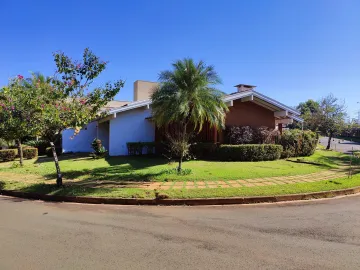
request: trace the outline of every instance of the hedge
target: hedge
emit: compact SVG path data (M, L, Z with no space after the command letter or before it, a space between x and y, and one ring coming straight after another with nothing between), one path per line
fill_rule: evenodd
M155 142L128 142L127 144L128 154L131 155L154 154L155 152L155 146L156 146Z
M49 157L53 157L52 149L51 147L47 147L46 150L46 155ZM60 147L55 147L55 149L57 156L60 156L62 153L62 148Z
M283 149L281 145L267 144L226 145L220 145L208 143L197 143L192 149L194 155L198 158L215 160L222 161L262 161L275 160L280 158Z
M5 150L0 150L0 160L5 161L11 161L15 160L17 153L18 152L14 149L7 149Z
M38 150L38 154L41 155L45 155L46 153L46 148L49 147L49 142L46 140L30 140L32 141L27 141L25 144L32 147L36 147Z
M319 137L317 133L310 131L304 131L296 129L291 130L287 130L283 131L282 135L278 138L277 143L283 146L282 158L294 157L303 156L308 156L313 155L315 151L318 143Z
M38 149L36 148L24 148L23 151L23 158L28 159L32 159L37 157L38 155Z

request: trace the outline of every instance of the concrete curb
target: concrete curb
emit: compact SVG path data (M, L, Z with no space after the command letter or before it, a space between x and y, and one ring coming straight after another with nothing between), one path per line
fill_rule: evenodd
M360 186L348 189L327 191L311 193L297 194L273 196L243 197L217 198L205 198L183 199L152 199L120 198L85 197L63 196L50 195L31 193L23 192L12 190L0 190L0 194L3 195L21 198L57 202L67 202L93 204L107 204L130 205L187 205L191 206L204 205L215 205L238 204L247 204L279 202L301 200L319 199L360 193Z

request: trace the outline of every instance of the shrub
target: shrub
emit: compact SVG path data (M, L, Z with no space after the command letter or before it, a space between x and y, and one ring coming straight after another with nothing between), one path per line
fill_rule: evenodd
M23 151L23 157L26 159L32 159L37 157L38 155L38 149L36 148L24 148Z
M296 129L292 130L285 130L281 136L279 136L277 143L283 146L283 151L281 156L284 158L302 156L308 156L312 155L315 151L318 143L318 134L314 132L310 131L303 131Z
M51 147L47 147L46 150L46 155L49 157L53 157L52 149ZM58 157L59 156L62 154L62 148L60 147L55 147L55 151Z
M260 161L275 160L280 158L282 150L283 150L282 146L278 145L270 144L250 144L246 145L220 145L217 149L215 154L217 160L224 161Z
M218 147L218 144L212 143L196 143L191 146L191 152L195 158L200 159L210 159L215 153Z
M266 144L254 144L232 145L219 145L211 143L200 143L193 145L192 150L194 154L197 158L213 160L226 161L258 161L275 160L280 158L282 150L282 145Z
M252 143L254 139L253 136L253 129L249 126L228 126L226 132L228 136L228 140L229 144L248 144Z
M235 145L242 144L269 144L275 142L275 138L279 135L279 131L263 126L257 128L253 128L249 126L227 126L225 133L225 141L229 144Z
M256 128L255 127L254 132L253 136L254 140L253 141L254 143L265 144L270 144L275 143L276 139L280 134L279 130L271 129L265 126L260 126L262 127Z
M127 144L128 154L131 155L141 155L145 153L146 154L154 154L155 152L155 146L156 146L155 142L128 142Z
M38 150L38 154L41 155L45 155L46 153L46 148L49 147L49 142L46 140L30 140L32 141L27 141L25 144L32 147L36 147Z
M4 150L0 150L0 160L5 161L11 161L15 160L17 153L15 149L8 149Z
M102 141L100 139L96 139L96 137L91 144L91 148L92 147L94 151L91 155L94 158L104 158L106 156L107 152L107 151L103 145L102 146Z

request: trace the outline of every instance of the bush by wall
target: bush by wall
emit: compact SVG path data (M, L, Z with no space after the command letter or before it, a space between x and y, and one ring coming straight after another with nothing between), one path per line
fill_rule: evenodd
M31 147L36 147L38 150L38 154L41 155L45 155L46 153L46 148L49 147L49 142L46 140L41 140L35 141L37 140L30 140L32 141L27 141L25 144Z
M295 129L293 130L285 130L282 135L278 138L277 143L283 146L282 158L294 157L301 156L308 156L312 155L315 151L318 143L319 138L317 133L310 131L304 131Z
M51 147L47 147L46 150L46 155L49 157L53 157L52 149ZM60 156L62 153L62 148L60 147L55 147L55 149L57 156Z
M226 161L260 161L275 160L280 158L283 149L281 145L267 144L253 144L231 145L220 145L208 143L199 143L194 145L192 149L193 153L196 158L213 160Z
M5 150L0 150L0 160L5 161L11 161L15 160L17 153L18 152L14 149L7 149Z
M196 143L191 146L190 150L193 156L197 159L216 159L216 152L219 146L218 144L212 143Z
M32 159L37 157L38 155L38 149L36 148L24 148L23 151L23 157L26 159Z
M155 146L156 146L155 142L128 142L127 144L128 154L131 155L137 155L150 154L154 154L155 152Z
M270 144L249 144L247 145L220 145L216 152L217 159L223 161L262 161L275 160L280 158L282 150L283 150L282 146L278 145Z
M227 126L225 132L225 143L233 145L244 144L269 144L274 143L277 136L279 136L279 131L263 126L255 128L248 126Z

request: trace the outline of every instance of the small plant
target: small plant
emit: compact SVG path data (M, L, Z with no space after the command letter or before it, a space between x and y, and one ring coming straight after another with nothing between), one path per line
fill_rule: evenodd
M94 159L104 158L106 156L107 152L107 151L103 145L102 146L102 141L99 139L95 138L91 144L91 148L92 147L94 151L91 155Z
M183 175L189 175L193 172L192 171L191 169L183 169L180 171L178 171L178 168L170 168L172 169L167 169L162 171L162 173L170 175L170 174Z

